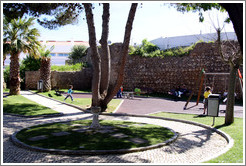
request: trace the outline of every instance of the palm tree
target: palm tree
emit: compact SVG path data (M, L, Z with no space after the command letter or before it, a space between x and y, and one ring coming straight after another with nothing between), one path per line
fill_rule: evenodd
M68 57L69 59L72 63L72 64L81 63L84 61L81 59L87 55L87 49L88 47L81 45L76 45L72 48L71 52L70 52Z
M43 91L46 92L50 91L51 89L51 58L50 54L51 52L54 48L54 46L53 46L49 49L46 50L46 46L43 46L42 48L41 46L39 50L41 58L40 73L40 79L43 80Z
M28 18L30 19L23 18L8 20L5 16L4 20L3 35L3 45L4 55L10 54L10 61L11 59L10 66L10 90L9 94L12 95L19 95L20 93L20 80L19 57L21 52L28 53L31 55L38 56L38 48L40 44L37 39L37 36L41 36L36 28L34 28L30 29L33 24L34 18Z

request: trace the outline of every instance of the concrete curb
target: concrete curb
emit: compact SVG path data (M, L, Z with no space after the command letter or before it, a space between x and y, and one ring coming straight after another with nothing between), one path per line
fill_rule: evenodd
M226 139L226 140L229 145L230 141L233 141L233 139L227 134L222 131L219 130L215 128L213 128L207 125L202 124L195 122L178 119L174 119L170 118L161 117L146 115L129 114L113 113L115 114L109 113L102 113L99 115L115 116L125 116L138 117L142 117L156 119L160 119L172 121L176 121L178 122L190 124L205 128L213 131L217 133Z
M8 115L20 117L29 118L34 118L41 117L46 118L55 117L62 116L65 114L61 113L48 114L38 115L33 115L27 116L29 115L24 115L9 113L3 113L4 115Z
M11 135L10 139L13 143L19 147L34 151L52 153L56 154L69 155L95 155L114 154L122 154L136 152L144 151L157 148L168 145L172 143L178 138L179 134L177 133L173 130L169 128L165 127L163 127L168 129L175 134L174 135L172 138L171 138L162 143L161 143L154 145L136 148L124 149L106 150L70 150L52 149L48 149L32 146L29 145L22 142L18 139L17 140L16 136L18 133L19 132L25 129L27 128L21 129L21 130L16 132L12 135ZM66 122L70 122L68 121L63 121Z
M172 121L175 121L188 124L194 125L205 128L205 129L212 130L214 132L215 132L220 135L226 140L228 144L224 149L224 150L219 153L215 156L210 157L209 159L205 159L200 162L203 162L208 161L212 159L216 158L225 153L231 148L233 147L234 143L234 141L229 135L222 131L218 129L210 127L210 126L202 124L196 122L188 121L184 120L176 119L161 117L152 116L148 115L144 115L128 114L115 113L115 114L104 113L100 113L103 115L114 116L124 116L141 117L157 119L160 119Z

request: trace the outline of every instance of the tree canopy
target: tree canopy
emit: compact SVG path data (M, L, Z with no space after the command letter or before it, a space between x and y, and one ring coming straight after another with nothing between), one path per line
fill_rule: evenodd
M37 20L39 24L46 28L53 29L69 24L76 23L77 20L79 15L83 10L83 5L79 3L4 3L3 6L3 12L5 16L6 17L10 19L17 18L21 17L25 15L28 15L39 18Z

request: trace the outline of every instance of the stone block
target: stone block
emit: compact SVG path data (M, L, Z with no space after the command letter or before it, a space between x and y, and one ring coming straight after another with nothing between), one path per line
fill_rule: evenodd
M37 136L29 138L28 140L32 141L36 141L43 140L48 138L48 136L44 135L39 135L41 136Z
M148 141L140 138L131 138L127 140L131 142L132 142L136 144L148 143Z
M122 133L118 133L110 135L117 138L125 138L129 137L129 136Z
M66 132L62 131L64 132L62 132L50 133L54 136L63 136L71 134L72 133Z

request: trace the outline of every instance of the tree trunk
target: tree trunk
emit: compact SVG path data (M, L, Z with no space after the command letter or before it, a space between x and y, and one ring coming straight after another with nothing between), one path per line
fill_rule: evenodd
M240 49L243 54L243 19L244 21L243 14L243 3L220 3L220 5L226 9L233 24L234 29L238 39L238 41L240 45Z
M20 72L19 57L20 53L15 53L17 54L12 54L10 58L11 59L10 66L10 91L10 95L19 95L20 93Z
M4 78L4 74L2 75L3 83L3 89L6 89L6 84ZM3 55L3 68L5 64L6 55Z
M98 128L100 127L99 123L98 118L99 113L94 110L99 110L100 113L107 109L107 105L114 96L121 85L123 81L124 68L129 45L131 31L137 5L138 4L132 4L127 23L125 33L122 56L122 61L120 69L121 71L118 76L118 80L113 89L113 91L109 89L109 85L111 68L110 57L110 53L108 45L109 21L110 14L109 13L109 4L103 4L103 15L102 17L103 21L102 30L102 34L100 42L102 47L102 51L100 56L96 43L96 36L93 16L92 11L92 5L87 3L83 4L85 8L87 22L88 26L89 36L89 42L91 49L91 57L93 69L92 92L92 104L91 108L93 115L93 122L90 128Z
M110 4L106 3L104 4L103 5L103 14L102 18L103 22L102 27L102 33L100 42L102 50L101 53L100 58L101 56L101 69L102 67L101 73L101 77L100 90L101 100L104 100L108 92L109 82L110 82L111 64L110 52L108 44L109 25L109 19L110 15L109 10L109 5Z
M126 24L125 31L124 40L121 52L121 63L119 68L119 72L118 75L117 80L114 87L108 90L108 94L105 99L104 101L103 99L102 105L107 105L113 98L118 91L123 82L124 76L124 71L126 60L126 58L128 54L129 45L130 41L132 27L136 11L138 3L133 3L131 6L131 10L130 8L128 19Z
M235 89L236 77L236 73L238 69L238 68L231 64L230 67L230 71L229 86L227 100L226 112L225 117L225 124L228 125L232 124L234 121L234 112L235 96Z
M51 89L51 61L50 63L51 59L49 58L45 58L47 57L43 58L42 58L41 62L40 71L40 79L43 80L43 91L45 92L49 92Z
M91 50L91 57L93 69L92 88L92 106L97 107L100 105L100 96L99 92L101 77L101 59L99 55L97 46L96 41L96 35L94 21L92 10L92 4L84 3L83 6L84 4L86 14L86 18L88 27L89 37L89 42Z
M101 59L98 50L96 42L96 35L94 21L92 10L92 4L88 4L87 3L83 4L85 8L87 22L89 35L89 42L91 49L91 57L93 69L92 89L92 102L91 111L93 114L93 121L90 127L91 128L96 129L100 128L99 119L99 114L101 110L100 105L100 99L101 101L100 93L101 73Z

